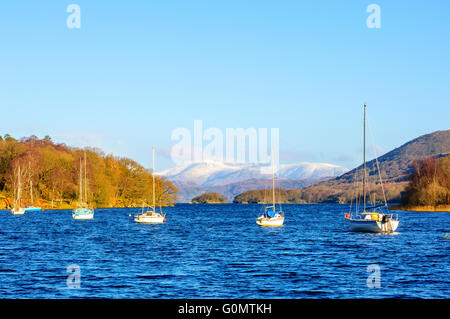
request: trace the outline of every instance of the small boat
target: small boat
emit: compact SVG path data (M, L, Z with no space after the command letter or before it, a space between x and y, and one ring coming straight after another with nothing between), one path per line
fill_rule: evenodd
M165 214L162 213L162 210L160 206L160 212L156 212L155 197L155 164L154 166L155 160L155 151L153 147L152 149L152 167L153 165L152 175L153 199L152 206L151 210L146 210L148 211L144 212L144 205L142 208L142 213L139 215L135 215L134 218L135 222L147 224L161 224L165 222L166 221Z
M256 223L260 226L272 227L276 227L283 226L284 222L284 217L281 212L276 212L273 210L271 210L272 207L267 207L269 208L268 210L266 209L263 215L259 216L256 221Z
M11 210L12 215L24 215L25 213L25 208L21 207L21 174L20 165L18 168L18 178L17 197L14 201L14 206ZM14 188L14 192L16 195L16 191Z
M272 206L265 207L262 215L257 218L256 223L260 226L272 227L276 227L283 226L284 222L284 215L281 209L281 204L279 211L276 210L275 189L274 169L274 165L273 148L272 149Z
M73 210L72 215L73 219L80 220L86 220L93 219L94 217L94 209L86 207L88 206L87 201L87 188L86 165L86 152L84 155L84 176L85 174L84 183L84 189L85 197L83 200L83 186L82 171L82 167L81 158L80 161L80 182L79 199L78 208Z
M165 222L166 221L165 216L165 214L159 213L153 210L150 210L146 212L135 216L134 220L139 223L150 224L161 224Z
M23 208L15 208L11 209L12 216L13 215L24 215L25 213L25 209Z
M363 160L364 164L363 173L363 208L362 213L354 217L350 213L344 214L351 231L360 232L389 233L395 232L399 225L398 214L388 214L388 207L384 191L383 184L377 157L376 160L379 174L380 184L382 188L384 200L384 204L374 205L371 207L366 207L366 163L366 104L364 104L364 131Z
M42 207L37 207L33 206L34 202L33 193L33 184L31 180L30 181L30 191L31 201L31 205L26 207L25 210L25 212L35 212L43 210L40 208Z
M73 210L72 215L73 219L82 220L94 219L94 210L89 208L78 208Z

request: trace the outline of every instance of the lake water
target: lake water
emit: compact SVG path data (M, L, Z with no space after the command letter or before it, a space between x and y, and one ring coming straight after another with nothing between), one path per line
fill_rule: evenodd
M450 241L442 238L450 229L450 213L399 212L400 224L396 234L348 233L344 218L349 206L334 204L302 205L284 205L285 226L280 228L262 228L256 225L255 220L260 210L260 205L227 204L223 205L199 205L180 204L164 210L167 214L167 223L162 225L144 225L135 223L129 215L139 213L138 209L96 209L94 221L73 221L70 210L37 212L13 217L9 211L0 211L0 298L392 298L450 298L450 270L449 263ZM67 288L67 267L74 264L80 267L80 288ZM368 288L367 278L377 273L367 271L367 267L379 267L380 288Z

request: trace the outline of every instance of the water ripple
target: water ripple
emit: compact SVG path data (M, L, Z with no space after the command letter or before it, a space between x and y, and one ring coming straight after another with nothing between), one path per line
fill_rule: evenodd
M347 205L322 204L318 205L285 205L286 223L283 228L259 228L254 221L260 209L257 205L179 205L166 209L167 221L165 225L143 225L134 223L132 219L135 209L97 209L93 221L73 221L70 211L35 212L20 216L13 216L7 211L0 211L0 298L448 298L450 291L448 258L450 251L450 241L442 239L442 235L449 232L450 214L400 212L401 223L396 235L389 235L353 233L346 230L343 215L348 209ZM381 288L372 289L367 286L368 273L366 267L377 263L380 267ZM67 272L67 267L73 264L80 266L80 289L74 289L67 286L71 272Z

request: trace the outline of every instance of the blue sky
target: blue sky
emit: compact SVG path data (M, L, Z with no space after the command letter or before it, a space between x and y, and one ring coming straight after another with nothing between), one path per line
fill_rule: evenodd
M75 146L95 146L115 155L133 158L147 167L151 167L151 147L156 146L160 170L172 166L168 153L173 144L170 133L179 126L193 130L193 120L202 120L205 127L230 128L280 128L280 154L282 162L312 161L333 163L351 168L361 163L361 104L368 102L369 144L374 141L379 152L387 151L423 134L450 128L450 40L450 2L446 1L206 1L18 1L0 2L0 85L1 135L8 133L16 137L49 134L56 141ZM66 27L67 7L72 2L81 7L81 29L70 29ZM381 29L368 29L366 7L373 2L381 7Z

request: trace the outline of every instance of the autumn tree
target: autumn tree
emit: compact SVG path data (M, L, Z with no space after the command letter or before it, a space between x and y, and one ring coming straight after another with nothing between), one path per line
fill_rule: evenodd
M403 198L403 204L408 205L426 206L449 205L450 203L450 157L446 156L447 157L431 157L420 160L414 161L412 167L413 171L409 178L409 184Z
M6 134L4 139L0 141L0 195L5 198L13 198L17 179L17 168L21 167L21 180L23 188L24 199L29 200L32 190L34 199L40 199L44 205L56 202L57 207L64 204L72 206L76 203L79 193L80 159L83 164L83 180L86 173L87 185L87 196L90 204L99 207L118 207L141 206L143 201L148 201L153 197L152 172L146 169L131 159L115 157L111 155L105 155L101 150L92 148L81 149L69 147L63 144L55 144L49 138L39 139L35 136L16 140ZM164 206L173 205L176 201L177 190L171 182L155 175L156 204ZM84 174L84 154L86 154L86 171Z

